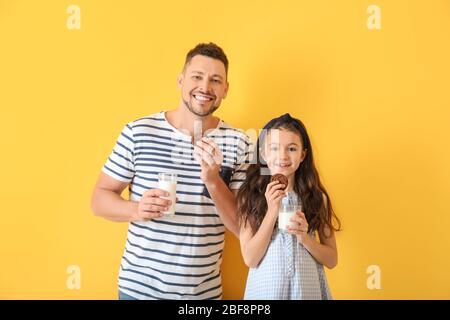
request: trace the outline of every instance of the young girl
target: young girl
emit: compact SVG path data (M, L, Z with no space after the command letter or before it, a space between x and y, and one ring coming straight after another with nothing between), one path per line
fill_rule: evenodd
M237 195L238 209L240 221L240 237L241 249L245 262L250 268L248 276L244 299L332 299L324 272L323 265L330 269L337 265L337 251L334 231L340 230L340 222L333 211L329 197L319 178L313 159L313 153L308 135L302 122L286 114L270 121L265 127L258 140L257 147L258 156L257 163L249 166L246 180ZM287 232L279 230L277 224L280 202L287 192L295 192L302 208L291 219ZM277 181L270 182L271 175L281 174L288 178L287 186ZM315 239L318 232L319 241Z

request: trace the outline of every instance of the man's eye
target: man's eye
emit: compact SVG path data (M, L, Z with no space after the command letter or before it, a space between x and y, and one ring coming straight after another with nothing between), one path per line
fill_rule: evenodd
M213 82L219 84L221 83L221 81L217 79L214 79Z
M201 77L197 75L196 75L192 77L193 79L197 80L201 80Z

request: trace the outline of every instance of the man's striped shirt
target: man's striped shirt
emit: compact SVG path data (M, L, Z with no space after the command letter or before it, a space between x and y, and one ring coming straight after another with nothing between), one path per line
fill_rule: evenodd
M119 274L119 290L137 299L220 299L222 295L220 267L224 245L225 228L211 199L203 195L204 185L200 177L201 167L193 157L193 147L190 135L175 128L166 120L164 111L129 123L124 127L102 171L117 180L129 183L130 200L139 201L145 190L158 188L158 173L169 172L177 174L177 196L179 200L175 206L175 216L158 218L150 221L129 223L128 234ZM214 140L221 150L223 157L222 168L227 168L233 172L229 185L230 189L238 189L245 179L245 174L251 150L250 141L242 131L233 129L221 120L216 128L207 132L206 136Z

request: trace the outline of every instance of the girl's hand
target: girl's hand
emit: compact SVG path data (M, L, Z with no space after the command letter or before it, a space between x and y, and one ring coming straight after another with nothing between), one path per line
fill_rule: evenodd
M268 212L275 215L278 215L281 199L285 196L285 192L283 190L286 186L282 184L281 185L278 181L274 181L270 183L269 183L266 188L265 196L267 203L268 208Z
M290 220L290 221L294 223L288 226L288 232L297 236L297 241L298 239L299 243L304 244L305 240L308 236L308 228L309 226L304 213L299 210L296 213Z

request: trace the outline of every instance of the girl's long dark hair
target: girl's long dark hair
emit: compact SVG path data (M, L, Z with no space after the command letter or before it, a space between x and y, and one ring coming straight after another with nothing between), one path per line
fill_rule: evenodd
M316 168L314 163L312 147L305 127L301 121L287 114L269 122L264 128L263 133L267 133L268 129L284 129L298 134L303 144L303 148L306 149L306 156L295 173L294 191L299 195L302 203L302 210L305 214L308 222L309 228L308 232L318 230L320 234L324 234L325 227L328 227L331 232L341 230L341 222L335 214L328 194L321 182ZM254 234L258 230L263 220L267 210L267 203L265 197L266 187L270 180L270 175L263 175L261 170L265 168L267 171L267 166L260 161L260 154L264 145L264 141L266 134L261 134L259 138L255 149L256 163L250 164L246 174L246 178L237 195L237 202L240 225L249 223Z

